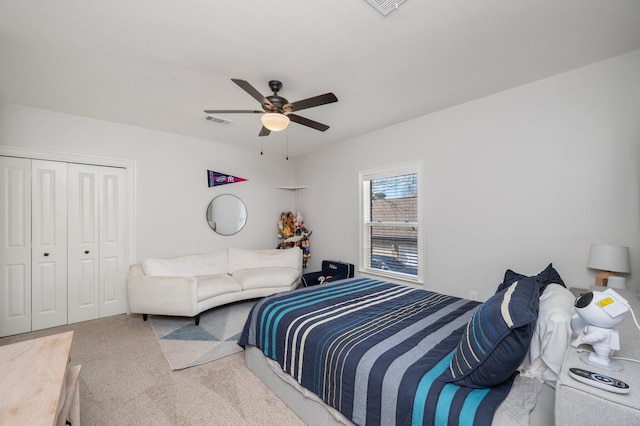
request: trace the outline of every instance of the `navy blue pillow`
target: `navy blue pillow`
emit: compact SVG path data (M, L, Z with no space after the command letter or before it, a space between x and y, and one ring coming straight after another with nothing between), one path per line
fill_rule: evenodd
M537 280L539 284L540 294L544 293L544 290L549 284L554 283L559 284L566 288L566 286L564 282L557 271L553 267L551 262L543 271L536 276Z
M508 269L505 273L503 281L498 287L496 294L508 287L515 282L516 282L527 276L515 272L510 269Z
M536 276L535 277L538 287L540 296L549 284L556 283L566 287L558 272L553 267L551 262L545 269ZM503 281L498 287L496 293L500 292L512 284L512 283L520 280L526 276L508 269L505 273Z
M449 369L444 372L442 377L444 381L472 388L484 388L496 386L510 378L523 361L528 351L537 319L539 306L539 292L534 277L524 277L493 296L480 306L468 324L450 362Z

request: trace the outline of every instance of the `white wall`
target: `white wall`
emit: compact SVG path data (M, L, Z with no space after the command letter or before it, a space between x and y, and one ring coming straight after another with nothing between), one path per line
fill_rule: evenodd
M416 160L423 162L426 261L425 265L425 288L465 297L474 289L484 299L493 293L506 268L533 275L552 262L570 286L590 285L596 273L585 267L590 243L600 242L631 246L632 274L627 278L632 287L640 288L640 55L638 51L481 99L331 146L320 152L287 161L281 157L207 141L21 107L0 104L0 145L135 160L137 172L136 221L137 259L195 253L223 247L275 247L278 215L284 209L301 210L312 236L310 271L319 269L321 259L338 259L358 264L358 171ZM247 203L249 219L245 229L234 236L222 237L209 230L204 212L211 198L222 193L236 194ZM206 186L207 168L247 178L247 182L212 188ZM295 184L309 187L296 192L294 209L291 193L274 187Z
M632 274L626 278L631 287L640 288L640 50L632 53L588 66L471 102L334 145L323 151L296 159L296 184L309 186L301 194L300 202L307 226L313 230L311 270L319 268L321 259L343 260L358 264L358 171L417 160L423 162L426 260L425 288L466 298L475 289L483 300L493 294L507 267L526 274L536 274L552 262L569 286L585 286L594 283L595 271L585 268L590 244L597 242L631 246Z
M124 159L135 160L137 185L136 204L136 259L182 255L229 247L260 248L275 248L277 244L277 225L283 201L283 191L275 187L293 183L293 163L280 156L260 155L259 151L242 149L223 144L39 110L4 104L0 104L0 144L32 149ZM248 220L245 228L238 234L231 236L221 236L214 233L206 222L205 213L211 198L224 193L231 193L241 198L247 206ZM208 188L206 173L208 169L250 179L246 182Z

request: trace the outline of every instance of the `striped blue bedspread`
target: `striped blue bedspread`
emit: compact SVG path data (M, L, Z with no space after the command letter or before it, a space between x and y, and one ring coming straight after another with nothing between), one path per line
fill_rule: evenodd
M304 387L315 393L327 404L335 408L358 425L490 425L495 411L510 390L512 380L491 389L472 389L442 382L439 378L446 369L465 326L480 303L372 279L355 278L274 295L259 301L249 315L238 344L256 346L268 357L278 362L284 371L291 375Z

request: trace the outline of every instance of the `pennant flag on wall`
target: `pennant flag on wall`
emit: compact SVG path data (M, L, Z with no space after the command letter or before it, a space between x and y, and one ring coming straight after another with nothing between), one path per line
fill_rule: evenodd
M210 187L223 185L246 181L249 180L244 178L228 175L210 170L207 170L208 178L208 186Z

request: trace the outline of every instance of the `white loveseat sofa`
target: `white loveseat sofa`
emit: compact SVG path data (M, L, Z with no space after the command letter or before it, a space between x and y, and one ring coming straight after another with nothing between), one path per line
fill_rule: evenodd
M131 265L127 279L127 289L129 312L142 314L145 322L148 314L159 315L195 317L195 322L198 326L200 313L217 306L245 299L259 298L276 293L294 289L299 285L302 273L302 249L278 249L256 250L230 248L201 254L168 259L147 259L138 264Z

